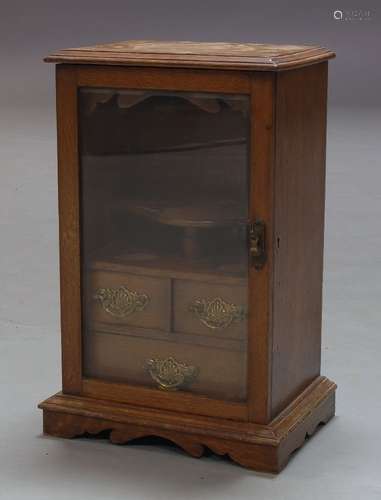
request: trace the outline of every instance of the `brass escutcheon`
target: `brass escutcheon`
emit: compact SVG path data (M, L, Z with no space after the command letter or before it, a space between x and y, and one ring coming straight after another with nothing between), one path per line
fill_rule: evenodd
M153 380L157 383L159 388L165 390L177 390L191 383L198 376L198 369L194 366L183 363L178 361L172 357L166 358L154 358L146 360L144 367L149 373Z
M93 297L100 302L104 310L109 314L115 317L122 318L128 316L137 311L143 311L149 302L150 300L147 294L131 290L124 285L117 288L101 288L97 289Z
M200 298L195 299L193 303L189 307L189 311L194 313L204 325L211 329L221 329L229 327L233 322L242 321L246 315L243 307L227 302L220 297L217 297L212 299Z

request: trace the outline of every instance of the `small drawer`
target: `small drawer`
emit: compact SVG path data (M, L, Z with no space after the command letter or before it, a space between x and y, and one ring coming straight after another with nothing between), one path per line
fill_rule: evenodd
M172 341L151 339L91 331L86 338L84 365L85 376L127 383L171 391L180 390L224 400L243 401L246 397L246 351L231 351L195 345L186 345Z
M247 286L207 283L188 280L175 280L173 287L173 319L175 332L213 336L217 338L246 338L247 326Z
M95 270L90 273L86 319L90 326L99 323L126 325L137 327L150 328L168 331L171 319L170 306L170 294L171 286L170 281L164 278L137 275L126 273Z

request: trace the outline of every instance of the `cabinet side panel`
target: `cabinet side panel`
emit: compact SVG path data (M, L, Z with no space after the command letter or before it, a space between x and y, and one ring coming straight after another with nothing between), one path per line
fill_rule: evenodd
M60 258L61 317L62 355L62 375L63 393L79 394L81 390L81 319L80 272L79 198L78 130L77 121L77 68L67 65L58 65L56 69L57 103L58 174L59 206Z
M276 158L275 175L275 231L274 236L275 252L274 267L272 409L273 416L277 414L320 373L323 252L324 224L326 119L327 62L305 68L277 74Z

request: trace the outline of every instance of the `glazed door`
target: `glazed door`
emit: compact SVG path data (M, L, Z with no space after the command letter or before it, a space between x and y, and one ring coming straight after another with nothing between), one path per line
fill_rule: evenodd
M245 419L248 395L248 339L249 211L251 107L250 93L225 84L233 80L226 78L219 85L220 89L204 89L198 78L171 80L170 91L162 81L158 89L138 78L128 86L128 68L123 82L90 76L81 84L77 74L75 100L78 116L77 131L79 247L80 256L81 348L81 393L168 409L182 409L203 414Z

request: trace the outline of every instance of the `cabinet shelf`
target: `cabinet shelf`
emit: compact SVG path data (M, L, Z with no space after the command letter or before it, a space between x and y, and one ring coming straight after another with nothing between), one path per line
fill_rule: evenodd
M171 255L163 256L147 253L137 252L125 253L110 255L111 247L106 247L103 251L103 257L93 258L88 268L90 270L101 270L113 272L125 272L145 276L170 277L176 279L189 279L197 281L235 285L244 285L247 281L247 267L241 263L233 262L229 263L223 262L219 265L213 265L214 272L211 272L211 264L209 259L196 259L190 262L187 258Z

